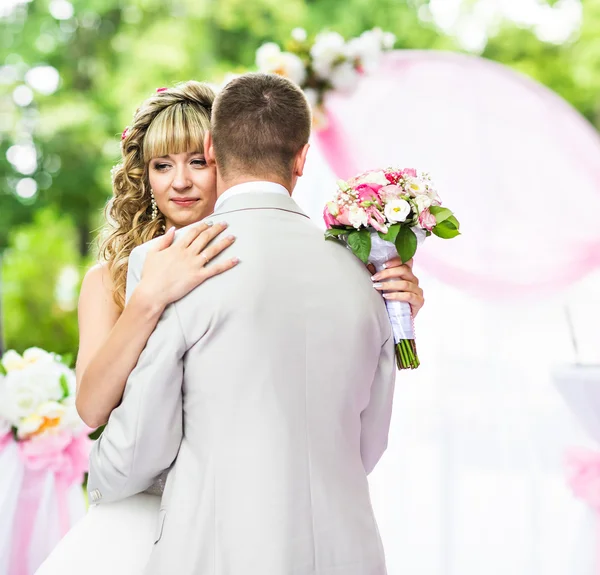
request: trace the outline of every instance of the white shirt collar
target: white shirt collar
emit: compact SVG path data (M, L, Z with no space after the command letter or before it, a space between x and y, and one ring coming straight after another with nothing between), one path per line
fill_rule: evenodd
M284 195L290 197L289 191L282 185L274 182L264 181L253 181L235 185L229 188L217 198L214 209L215 213L219 209L226 200L234 196L247 193L272 193Z

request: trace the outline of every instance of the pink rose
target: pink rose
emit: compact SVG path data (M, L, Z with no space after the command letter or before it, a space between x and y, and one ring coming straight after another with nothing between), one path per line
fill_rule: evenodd
M337 217L337 222L338 220L339 225L350 226L352 226L349 219L349 214L348 210L344 207L342 207Z
M361 184L354 189L358 194L358 198L360 203L365 202L373 202L381 205L381 199L378 192L383 187L379 184L369 183L364 183L366 184Z
M430 212L428 208L422 211L419 216L419 223L421 227L429 231L433 229L437 223L435 216Z
M332 215L328 207L329 206L326 206L323 213L323 216L327 229L329 229L334 226L339 225L339 223L337 219Z
M411 177L415 178L417 177L417 173L416 169L412 168L402 169L401 174L405 177Z

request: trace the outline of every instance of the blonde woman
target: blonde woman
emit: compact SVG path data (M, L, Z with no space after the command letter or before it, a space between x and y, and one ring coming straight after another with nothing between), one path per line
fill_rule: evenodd
M203 152L204 135L209 128L210 115L214 94L208 86L197 82L188 82L169 89L161 89L142 104L136 113L132 125L123 133L122 148L123 157L113 174L114 196L108 208L108 234L101 251L103 262L90 270L84 280L79 304L80 346L77 364L77 405L80 415L91 428L103 425L121 400L126 381L166 306L182 297L214 275L226 272L239 263L234 256L234 238L227 234L225 222L191 226L182 238L173 244L174 230L198 222L212 213L216 198L215 166L207 164ZM153 546L162 486L160 482L150 492L137 495L120 502L92 507L85 518L66 536L37 573L43 575L95 574L130 575L142 573ZM416 314L423 304L422 292L410 267L394 259L381 277L389 298L408 301ZM125 294L128 256L136 246L162 234L161 239L146 260L140 284L127 299ZM205 264L224 250L232 251L231 257L218 264Z

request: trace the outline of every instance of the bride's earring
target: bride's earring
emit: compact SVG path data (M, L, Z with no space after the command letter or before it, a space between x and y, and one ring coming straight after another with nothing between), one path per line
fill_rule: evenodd
M152 213L151 217L154 222L158 216L158 207L155 198L154 193L152 189L150 189L151 197L151 205ZM167 232L166 231L166 225L163 223L161 227L163 233Z
M151 198L152 220L155 220L158 216L158 209L153 190L151 188L150 192L151 194Z

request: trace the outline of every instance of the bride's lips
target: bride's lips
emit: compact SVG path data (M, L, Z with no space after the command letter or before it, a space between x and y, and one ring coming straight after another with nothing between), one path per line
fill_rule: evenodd
M189 207L194 205L200 200L197 198L172 198L171 201L177 205L181 207Z

